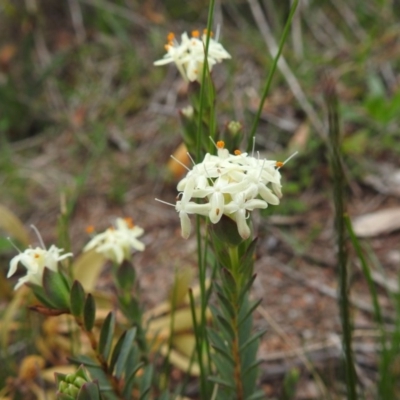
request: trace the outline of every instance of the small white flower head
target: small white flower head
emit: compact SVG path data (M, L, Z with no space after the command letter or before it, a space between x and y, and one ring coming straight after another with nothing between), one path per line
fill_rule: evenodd
M133 224L132 218L117 218L115 222L115 226L112 226L103 232L94 236L85 247L84 252L95 248L95 251L102 254L107 259L120 265L124 259L129 260L132 250L137 251L142 251L145 249L145 245L140 241L137 238L143 235L144 230ZM92 230L91 228L87 230Z
M203 162L196 164L178 184L177 188L180 193L177 199L175 209L179 214L181 221L182 236L188 239L191 229L189 214L198 214L204 216L208 216L211 223L217 224L224 214L236 222L238 228L238 232L243 239L247 239L251 233L246 220L254 209L264 209L271 205L279 205L279 199L282 195L279 169L284 163L270 160L260 159L237 150L232 154L226 149L223 140L216 143L217 155L206 154Z
M188 82L201 81L205 56L205 51L207 39L207 31L205 30L202 36L199 31L193 31L190 39L186 32L181 35L181 44L177 41L173 33L169 33L167 38L168 42L165 46L167 52L163 59L154 62L155 66L164 65L172 62L175 63L184 80ZM208 64L208 68L210 72L215 64L221 62L222 60L231 58L230 54L228 53L218 41L210 37L207 58Z
M64 250L53 245L47 250L44 246L41 237L39 236L40 241L43 248L39 247L26 249L26 250L13 258L10 262L10 267L7 275L7 279L16 273L18 264L21 263L26 269L26 275L20 278L14 289L16 290L25 283L31 283L42 286L42 279L45 266L46 267L51 270L57 272L58 270L58 262L74 255L70 253L61 254Z

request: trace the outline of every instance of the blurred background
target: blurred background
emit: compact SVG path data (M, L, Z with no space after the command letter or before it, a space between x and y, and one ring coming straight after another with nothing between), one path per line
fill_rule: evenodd
M48 245L57 242L57 220L62 204L68 204L73 252L78 253L88 238L84 227L94 224L99 231L107 227L115 216L130 216L146 230L147 251L137 257L147 306L153 306L167 296L165 282L172 282L172 268L195 265L195 241L182 242L176 210L154 202L155 197L174 202L178 177L166 167L171 155L181 143L178 110L187 105L187 87L174 66L154 67L153 62L163 57L167 34L171 31L179 38L181 33L206 28L208 1L148 0L2 0L0 4L0 204L14 212L27 226L35 224ZM331 185L326 151L327 114L323 91L327 77L334 78L338 95L342 144L348 193L348 208L376 275L376 283L382 286L381 301L391 310L386 289L398 290L400 209L400 89L400 2L396 0L301 0L258 127L256 147L269 158L283 160L296 151L300 153L282 169L284 195L281 206L267 210L255 221L260 233L259 276L254 295L265 299L257 323L271 327L264 339L260 354L269 366L262 375L266 393L275 394L286 372L295 367L301 370L301 384L296 399L317 398L314 382L293 349L306 349L308 355L335 388L340 356L337 345L339 322L336 301L336 276ZM290 0L217 1L213 27L232 59L214 67L213 76L217 91L218 126L237 119L249 131L290 7ZM351 279L355 306L354 318L359 344L356 351L365 386L373 385L376 378L376 357L368 291L355 262ZM35 349L35 331L25 334L36 322L29 316L25 326L12 339L21 345L12 353L2 349L0 355L8 367L0 375L0 386L18 371L18 359ZM0 237L0 313L4 313L13 294L12 283L5 281L9 259L16 253L5 237ZM361 215L372 218L368 226L357 218Z

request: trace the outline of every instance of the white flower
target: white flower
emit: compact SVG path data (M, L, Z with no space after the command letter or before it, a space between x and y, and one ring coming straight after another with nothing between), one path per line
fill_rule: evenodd
M130 218L117 218L115 222L115 227L113 226L109 228L105 231L93 237L85 247L84 251L95 249L96 252L103 254L104 257L116 263L120 264L125 259L129 259L132 249L139 251L143 251L145 249L145 245L136 238L140 237L143 234L144 230L137 226L135 226Z
M168 36L168 42L166 46L167 53L163 59L154 62L155 66L164 65L173 62L175 63L185 81L200 81L202 76L205 53L205 49L207 38L207 36L205 32L200 39L200 33L197 31L193 31L190 39L186 32L181 35L181 41L180 45L171 32ZM209 71L211 72L213 66L225 59L232 58L219 42L210 37L207 58Z
M210 222L214 224L218 223L224 214L230 217L237 223L238 231L242 238L247 239L251 233L246 221L253 209L263 209L270 205L278 205L282 195L279 169L284 163L257 158L238 151L231 155L222 141L217 142L217 155L206 154L202 163L196 164L178 184L177 188L180 193L175 208L181 220L182 236L188 239L191 229L189 214L197 214L209 217Z
M27 274L19 279L15 289L17 289L25 283L30 282L41 286L44 268L46 267L53 271L58 271L58 262L73 255L72 253L68 253L61 255L59 254L63 252L63 249L60 249L53 245L48 250L38 247L34 248L29 248L12 259L10 263L10 268L7 275L7 279L16 272L18 263L20 263L27 269Z

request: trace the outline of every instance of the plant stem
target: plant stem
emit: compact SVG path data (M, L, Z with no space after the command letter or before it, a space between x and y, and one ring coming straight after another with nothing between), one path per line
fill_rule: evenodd
M330 79L326 85L325 91L326 101L328 108L330 148L330 160L333 179L333 193L335 209L335 223L337 238L338 264L339 270L338 282L339 286L339 306L342 320L343 338L343 344L345 356L345 366L347 390L347 395L349 400L357 400L356 379L352 349L352 328L350 316L350 304L348 290L348 261L346 243L345 204L345 192L344 183L345 183L340 150L340 134L337 99L334 82Z
M93 332L91 331L87 331L84 327L82 320L79 318L75 317L75 321L80 328L86 335L88 339L98 361L103 371L107 377L113 389L115 394L118 398L122 400L124 399L120 389L119 379L113 375L111 371L110 372L108 367L107 360L104 359L103 355L98 352L98 342Z
M264 104L270 88L272 81L272 79L275 73L279 59L283 49L287 36L289 32L292 20L298 4L300 0L294 0L292 4L288 18L286 22L282 36L279 45L277 53L274 58L262 95L256 115L248 138L247 151L250 151L252 148L253 140L263 108Z

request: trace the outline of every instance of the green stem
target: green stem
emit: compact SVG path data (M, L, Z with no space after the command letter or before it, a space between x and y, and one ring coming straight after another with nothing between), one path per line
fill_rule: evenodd
M273 60L273 63L268 76L266 84L264 88L258 109L248 138L247 151L251 151L253 144L253 140L263 108L264 104L270 88L273 76L276 70L279 59L281 54L288 34L290 29L291 23L298 4L300 0L294 0L290 10L289 16L285 25L283 33L279 44L278 51Z
M215 0L210 0L207 25L207 35L205 49L203 68L201 82L202 80L200 91L200 101L198 121L196 143L197 147L196 156L196 162L200 162L201 148L201 143L203 142L201 139L202 130L203 122L203 113L205 96L205 92L206 88L205 81L206 74L209 74L208 61L208 54L210 39L213 16L214 12Z
M337 236L337 243L339 275L338 279L339 289L339 306L342 320L343 340L343 344L345 356L345 365L348 400L357 400L356 379L352 349L352 326L350 316L350 303L348 289L348 261L346 243L345 204L345 182L340 149L340 135L338 109L337 98L333 81L328 81L325 92L328 109L329 125L330 151L330 160L333 177L333 193L335 209L335 224Z
M234 339L232 343L232 353L235 365L234 366L234 378L236 389L237 400L245 399L244 398L241 366L242 362L240 354L239 326L238 327L239 310L240 306L238 303L239 295L241 287L241 279L239 271L240 267L239 250L237 246L229 247L229 254L231 265L231 271L236 284L234 296L234 304L235 314L232 319L232 326L235 333Z

